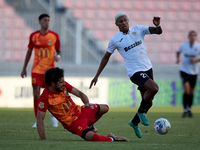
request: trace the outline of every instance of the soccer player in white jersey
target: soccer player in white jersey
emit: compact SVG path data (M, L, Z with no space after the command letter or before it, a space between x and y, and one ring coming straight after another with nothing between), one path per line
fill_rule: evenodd
M128 75L130 79L134 84L138 85L138 90L139 88L142 98L142 100L139 108L133 119L129 121L129 125L135 130L135 134L140 138L143 136L138 124L140 123L140 120L143 125L149 126L149 122L146 116L147 111L149 110L152 105L152 101L155 95L158 91L158 86L153 80L153 76L152 65L149 59L145 45L144 40L144 36L147 34L161 34L162 30L160 26L160 17L154 17L153 20L155 27L151 27L140 25L129 27L129 20L127 14L123 12L118 12L115 17L115 25L119 28L119 32L111 39L109 45L105 54L101 61L100 65L96 74L92 81L91 80L90 89L94 84L95 86L100 74L106 65L112 53L113 53L116 48L124 59Z
M183 59L182 64L180 68L180 75L182 79L184 91L183 96L183 103L184 111L182 116L183 118L189 116L187 117L192 117L191 108L193 102L193 98L195 87L196 82L197 78L197 74L199 73L199 69L198 62L200 62L199 55L200 57L200 44L196 42L197 37L197 33L194 31L190 31L188 35L188 37L189 41L181 44L181 45L177 53L177 63L181 62L180 61L180 53L183 53Z

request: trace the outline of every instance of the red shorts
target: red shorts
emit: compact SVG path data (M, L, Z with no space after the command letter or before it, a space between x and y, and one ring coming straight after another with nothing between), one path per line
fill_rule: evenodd
M41 86L39 87L45 88L44 74L31 73L32 81L32 85Z
M84 108L82 107L80 116L79 117L76 121L72 123L71 128L68 130L74 134L76 134L80 136L80 138L82 133L85 129L89 129L89 126L92 126L99 118L98 119L94 118L97 113L99 112L100 108L98 104L95 104L89 107Z

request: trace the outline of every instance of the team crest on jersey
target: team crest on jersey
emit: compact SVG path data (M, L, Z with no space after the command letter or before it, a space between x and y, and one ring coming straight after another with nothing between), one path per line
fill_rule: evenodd
M48 40L48 45L50 46L52 44L52 40Z
M133 30L132 35L136 36L137 34L138 33L134 31Z
M42 109L44 108L44 103L42 102L39 103L39 108Z

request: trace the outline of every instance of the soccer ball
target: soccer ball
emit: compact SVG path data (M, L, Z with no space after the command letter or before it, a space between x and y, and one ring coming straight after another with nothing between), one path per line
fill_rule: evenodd
M171 124L170 123L167 119L163 118L160 118L156 120L154 124L154 128L157 133L160 134L164 134L168 133L168 132L171 128Z

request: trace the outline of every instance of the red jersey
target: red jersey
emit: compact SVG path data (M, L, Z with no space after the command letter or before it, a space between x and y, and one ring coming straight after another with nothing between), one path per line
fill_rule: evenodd
M60 44L59 35L56 33L50 30L44 35L40 33L40 30L33 32L30 36L29 41L28 48L33 49L33 47L35 52L34 57L34 61L31 72L34 73L40 74L44 74L46 70L50 68L55 67L54 57L55 53L55 49L60 49Z
M69 91L70 93L73 88L73 86L72 86L66 82L65 81L65 85L63 91L58 94L56 94L51 91L47 88L46 87L40 97L39 102L38 109L43 112L46 112L47 109L61 122L64 127L64 128L68 129L74 121L76 121L81 113L81 106L75 104L71 98L68 93Z

